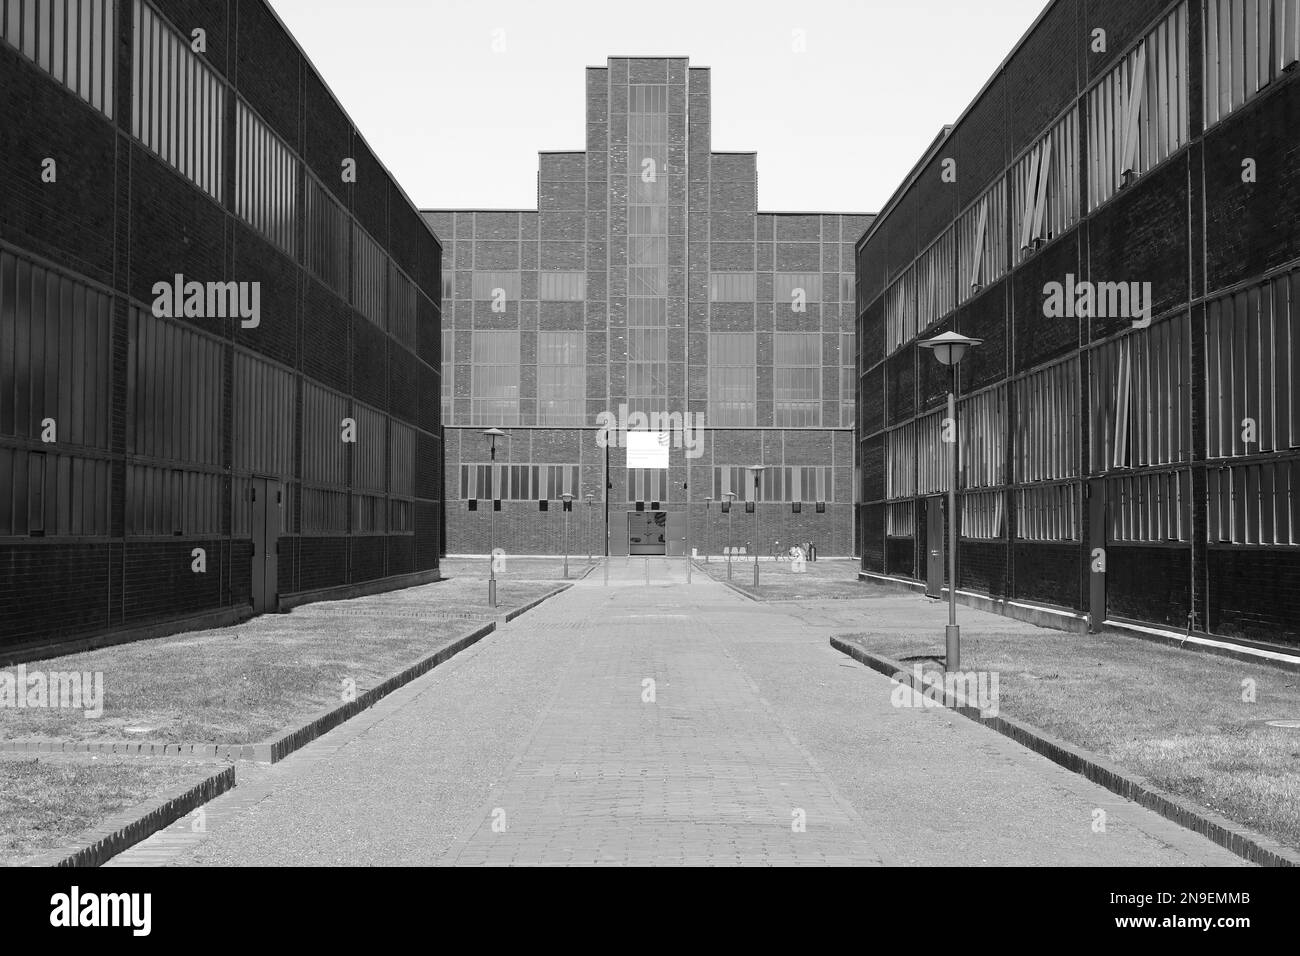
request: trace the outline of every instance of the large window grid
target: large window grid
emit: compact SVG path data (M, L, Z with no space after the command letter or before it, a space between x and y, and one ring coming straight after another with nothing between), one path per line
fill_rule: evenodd
M891 499L910 498L917 494L917 435L915 422L911 422L886 433L885 443L887 470L886 477L886 497Z
M821 375L822 370L821 337L819 333L774 333L773 405L774 427L783 428L819 427L821 423Z
M856 333L841 333L839 338L840 350L840 428L853 428L855 421L857 377Z
M916 521L916 504L914 500L891 502L886 505L886 537L905 538L914 537Z
M473 273L471 283L471 294L474 301L511 303L520 301L521 295L521 275L519 271L477 271Z
M961 536L966 539L983 540L997 540L1005 537L1005 495L1003 491L963 492L961 504Z
M1186 2L1167 17L1088 93L1088 159L1090 211L1106 201L1134 178L1145 173L1182 147L1188 140L1188 21Z
M946 413L939 411L916 420L917 473L917 494L922 495L938 494L947 491L951 483L951 467L948 459L950 443L943 441Z
M831 466L770 466L763 470L757 500L754 495L753 476L746 466L714 466L712 477L712 492L715 500L724 501L728 493L735 493L737 501L755 501L774 503L815 503L833 501L833 472Z
M711 427L751 427L756 425L756 337L754 333L711 333L709 337L709 391L708 422Z
M1004 384L964 399L959 404L960 487L971 488L995 487L1006 483L1007 389Z
M629 502L663 503L669 501L669 485L667 469L627 469L627 493Z
M312 175L307 175L305 187L306 249L305 264L316 277L341 297L348 295L350 218L343 206Z
M586 272L579 270L568 270L564 271L543 271L538 274L538 300L543 301L575 301L580 302L585 300Z
M191 51L188 41L174 30L144 0L135 0L132 134L146 146L218 201L223 197L223 143L226 87L218 74L203 62L203 58ZM82 2L83 9L94 4Z
M752 272L715 272L710 274L710 302L754 303L757 297L756 274Z
M109 1L71 0L8 0L0 11L0 38L63 85L109 118L113 118L115 66L114 57L116 33L115 13L118 5Z
M1293 459L1207 469L1207 541L1212 544L1300 546L1300 460Z
M1183 542L1189 540L1190 518L1189 473L1181 470L1119 476L1106 481L1107 503L1110 520L1109 541L1116 544Z
M520 332L511 330L477 331L472 333L471 418L474 423L488 426L519 425Z
M1015 383L1017 431L1015 461L1015 477L1017 482L1045 481L1079 476L1080 463L1079 436L1079 364L1077 356L1066 361L1029 374Z
M1016 490L1017 526L1017 538L1021 540L1040 541L1077 541L1079 537L1079 488L1076 483L1044 485Z
M454 352L454 330L445 327L441 333L441 399L442 421L443 425L451 425L453 416L454 406L455 357Z
M1080 203L1080 179L1078 165L1078 110L1076 106L1012 167L1009 176L1012 204L1012 226L1015 231L1015 263L1021 262L1039 245L1060 236L1078 220Z
M352 304L363 315L382 330L387 328L385 306L388 260L380 245L354 221L353 226L353 259Z
M265 237L291 256L297 256L297 219L299 162L289 148L240 98L236 100L236 168L235 199L236 213Z
M955 273L956 269L956 230L949 227L920 257L915 268L916 283L918 332L928 328L948 314L956 307Z
M822 300L822 273L788 273L778 272L773 275L773 300L777 307L783 306L793 311L797 302L808 304L820 304Z
M1203 83L1205 127L1212 126L1240 107L1300 60L1300 0L1204 0L1204 75Z
M958 303L964 303L980 290L987 287L1004 275L1007 269L1007 249L1006 178L999 178L991 188L961 215L956 225L958 240Z
M628 116L628 215L629 231L627 253L627 396L632 409L643 413L668 410L668 344L666 322L668 283L668 120L667 111L668 89L666 84L634 84L629 87Z
M537 379L538 393L537 424L555 426L583 425L585 421L585 336L583 332L572 331L538 332L538 356Z
M909 266L885 291L884 314L886 337L886 355L892 354L905 343L916 337L918 330L917 322L916 271L915 266Z
M576 464L550 464L462 463L460 491L462 500L506 500L523 501L560 500L565 493L577 496L580 490L580 466Z

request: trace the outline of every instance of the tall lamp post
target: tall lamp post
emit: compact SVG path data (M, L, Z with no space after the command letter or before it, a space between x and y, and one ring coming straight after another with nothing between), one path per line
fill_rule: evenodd
M728 581L732 580L732 553L734 549L732 510L734 505L734 501L737 496L735 492L724 492L725 500L722 504L722 509L728 516L728 543L726 548Z
M569 515L571 511L571 503L574 499L574 495L570 493L562 493L564 516L564 553L563 576L566 581L569 577Z
M492 608L498 607L497 596L497 587L495 573L495 558L493 554L493 536L494 524L493 519L489 518L489 560L490 566L489 589L489 603ZM491 480L495 482L495 465L496 439L507 434L499 428L492 427L485 430L482 434L488 439L490 446L490 457L492 464L490 471ZM492 494L496 494L495 487Z
M951 369L951 385L947 398L947 413L952 429L948 452L950 481L948 501L948 523L949 527L948 560L949 621L945 631L945 671L952 672L960 669L960 631L956 615L956 581L957 517L956 500L958 480L958 422L957 415L958 365L968 350L981 344L983 340L966 337L954 331L949 331L918 343L920 347L931 350L939 362Z
M590 539L591 519L591 512L594 501L594 494L588 492L585 496L587 506L586 511L586 526L584 535L588 553L588 565L592 562L592 552Z
M759 532L759 512L758 505L760 498L760 481L766 466L758 465L751 465L747 470L753 475L755 524L754 583L755 590L759 585L759 543L761 539Z

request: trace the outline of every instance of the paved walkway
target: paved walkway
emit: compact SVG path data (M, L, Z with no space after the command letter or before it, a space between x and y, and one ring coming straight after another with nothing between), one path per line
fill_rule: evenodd
M1239 865L1240 858L963 718L940 710L894 708L890 681L829 648L827 639L858 615L869 615L871 601L835 601L832 607L756 604L698 573L687 587L681 561L613 559L607 585L600 570L273 768L240 768L240 786L204 809L120 856L110 865L189 864L886 864ZM941 634L943 611L917 601L918 613L934 615ZM1106 811L1106 832L1093 832L1096 810Z

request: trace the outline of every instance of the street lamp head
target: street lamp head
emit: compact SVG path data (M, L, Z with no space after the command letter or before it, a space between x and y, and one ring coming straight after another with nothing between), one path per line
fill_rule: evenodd
M946 366L956 365L961 361L968 349L981 345L984 340L964 336L954 331L949 331L917 343L920 347L932 350L940 363Z
M584 496L586 500L589 505L593 503L594 497L594 493L588 493Z
M731 492L727 492L723 494L725 497L730 499L734 499L738 497L737 493Z
M491 438L504 437L506 433L498 427L491 427L483 431L483 436Z
M566 502L574 500L575 496L570 493L562 493L561 498Z

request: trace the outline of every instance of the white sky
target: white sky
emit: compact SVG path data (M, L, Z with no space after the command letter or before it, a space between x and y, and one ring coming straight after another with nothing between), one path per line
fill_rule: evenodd
M380 158L420 208L536 208L536 152L584 148L584 66L603 66L610 55L689 56L692 65L712 67L713 149L758 151L760 210L877 212L943 125L956 119L1043 8L1047 0L809 0L653 0L440 0L269 0ZM807 52L793 51L795 30L803 30ZM503 35L505 50L495 53L493 43Z

